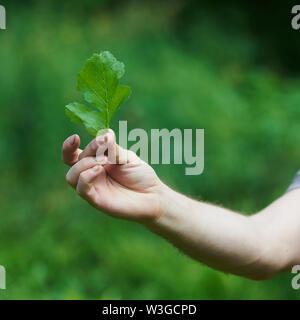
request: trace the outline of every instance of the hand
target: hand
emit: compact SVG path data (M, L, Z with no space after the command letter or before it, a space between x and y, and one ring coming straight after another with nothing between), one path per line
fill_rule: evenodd
M78 135L74 135L68 138L63 144L62 153L63 162L71 167L66 176L67 182L76 190L78 194L96 208L116 217L141 222L148 222L154 220L159 217L160 196L163 185L157 176L153 168L139 158L134 152L126 150L116 144L114 132L110 129L107 133L92 140L83 151L79 149L80 139Z

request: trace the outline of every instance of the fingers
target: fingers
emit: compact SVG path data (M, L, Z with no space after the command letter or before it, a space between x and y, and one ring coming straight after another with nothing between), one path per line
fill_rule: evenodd
M75 189L77 185L79 180L80 175L85 171L91 168L100 164L105 164L107 160L107 157L106 159L104 158L102 162L102 163L97 162L95 158L93 157L87 157L79 161L74 165L71 167L66 176L66 179L69 184Z
M98 149L99 145L97 140L96 139L98 138L95 138L87 145L80 155L78 159L79 161L86 157L95 157L97 149Z
M135 153L129 150L124 149L118 145L117 146L116 139L114 132L110 129L109 130L107 134L97 137L97 141L99 145L99 146L96 152L96 157L97 161L102 161L103 158L107 157L108 161L106 161L110 164L126 164L134 161L138 159L139 159Z
M133 152L129 150L124 149L116 144L116 138L113 130L109 129L108 128L108 132L100 136L98 136L89 143L86 147L80 154L77 161L80 161L86 157L96 157L98 162L102 163L108 159L108 163L113 164L127 164L139 160L138 156Z
M70 166L71 166L78 161L78 158L82 150L78 149L80 145L80 138L76 133L65 140L62 147L62 161L66 164Z
M97 194L94 188L93 189L92 190L93 183L96 179L101 179L104 177L105 173L105 169L100 165L98 165L94 166L94 167L82 172L81 171L76 188L77 193L83 198L90 202L92 204L96 201L97 195ZM91 194L91 190L95 191L94 192L94 194Z
M114 132L110 129L108 129L108 132L102 135L98 136L89 143L80 155L79 158L79 160L83 159L85 157L94 156L95 158L98 149L99 147L103 149L104 150L103 153L107 150L107 143L109 139L115 139L114 136Z
M114 132L110 129L109 129L108 133L102 136L98 137L99 146L96 153L96 157L97 161L101 161L107 157L109 163L114 164L116 164L116 140Z

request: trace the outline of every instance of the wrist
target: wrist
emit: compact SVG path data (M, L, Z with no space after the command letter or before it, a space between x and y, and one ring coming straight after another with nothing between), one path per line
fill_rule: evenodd
M158 200L158 204L156 213L151 220L147 221L143 224L148 228L153 231L158 231L170 227L171 225L180 223L180 219L182 218L182 212L184 212L184 208L182 208L183 203L187 202L183 198L187 198L179 193L173 190L165 184L161 182L161 184L158 189L157 194Z

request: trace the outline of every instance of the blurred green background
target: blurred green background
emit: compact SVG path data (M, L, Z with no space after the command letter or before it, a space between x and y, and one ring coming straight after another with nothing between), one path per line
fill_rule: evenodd
M284 192L300 165L300 136L299 131L300 109L300 31L293 31L290 26L291 7L288 3L269 1L232 1L220 2L200 1L39 1L2 1L7 11L7 30L0 32L0 160L1 168L0 191L0 264L7 268L7 290L0 290L1 299L274 299L299 298L299 292L292 289L290 283L292 275L286 274L264 282L256 282L218 272L193 261L166 242L137 224L112 219L95 210L79 198L65 182L66 166L61 163L61 144L66 137L76 132L82 137L83 147L91 138L81 126L70 122L64 113L64 104L82 99L76 91L76 76L86 59L96 52L107 49L127 65L123 83L132 86L133 95L116 114L112 127L117 130L117 120L128 120L128 128L205 128L205 170L201 176L184 176L184 165L156 165L155 169L164 181L181 192L249 214L261 209Z

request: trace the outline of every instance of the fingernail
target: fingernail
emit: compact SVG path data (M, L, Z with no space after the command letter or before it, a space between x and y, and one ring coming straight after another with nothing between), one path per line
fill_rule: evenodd
M73 145L75 141L75 137L76 135L75 134L73 135L69 138L69 142L72 146Z
M99 136L95 138L97 139L96 140L99 145L103 144L104 142L104 136Z

